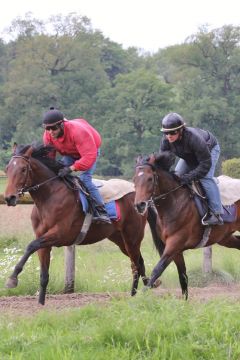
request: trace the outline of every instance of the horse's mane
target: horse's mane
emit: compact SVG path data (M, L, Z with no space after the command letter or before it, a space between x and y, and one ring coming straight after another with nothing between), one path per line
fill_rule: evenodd
M29 148L32 147L33 149L31 156L36 159L38 160L51 170L56 174L57 174L60 169L64 167L64 165L60 162L51 157L51 153L54 151L54 147L51 145L46 145L42 144L38 145L33 145L29 144L27 145L18 145L15 150L15 155L20 155L24 156L24 155Z
M175 155L172 153L168 151L163 151L165 152L161 152L155 155L155 160L154 164L156 168L160 168L167 171L170 171L171 166L174 164L175 160Z
M175 155L170 152L166 151L165 152L159 153L158 154L154 153L150 155L143 155L138 157L137 162L137 166L148 165L150 166L154 169L161 169L166 171L170 171L171 166L174 164L175 159Z

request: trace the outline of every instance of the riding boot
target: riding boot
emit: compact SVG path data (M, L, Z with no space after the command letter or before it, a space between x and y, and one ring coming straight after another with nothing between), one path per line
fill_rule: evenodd
M219 225L223 225L224 223L224 222L220 214L216 214L210 213L205 220L205 217L202 222L202 223L204 226Z
M94 213L93 220L95 222L100 222L107 223L111 224L111 221L106 210L105 209L104 205L96 205L94 209Z

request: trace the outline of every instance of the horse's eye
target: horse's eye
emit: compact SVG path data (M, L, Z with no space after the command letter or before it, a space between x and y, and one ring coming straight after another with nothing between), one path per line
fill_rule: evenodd
M21 172L24 173L27 171L27 167L23 167L25 168L22 168Z
M153 183L153 177L149 177L148 179L148 183Z

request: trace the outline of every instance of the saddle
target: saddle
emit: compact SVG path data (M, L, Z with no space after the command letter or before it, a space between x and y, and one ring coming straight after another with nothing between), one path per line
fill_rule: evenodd
M105 180L93 179L94 184L98 189L103 200L108 214L111 220L115 220L116 221L120 220L121 215L117 200L121 198L126 194L134 192L134 184L128 181L120 179L115 179ZM86 214L90 211L91 215L94 211L95 205L88 191L78 176L69 175L64 178L65 184L71 189L78 192L79 199L81 202L84 213Z
M210 210L205 192L200 181L193 181L192 183L188 185L192 197L193 197L195 204L197 208L202 221L204 221L204 219L208 214L211 210ZM224 222L229 223L230 223L236 220L237 213L237 209L235 204L234 203L232 204L224 205L223 199L227 198L226 197L225 192L223 194L223 187L219 187L220 194L222 202L223 209L223 213L221 216ZM229 203L228 199L226 203Z

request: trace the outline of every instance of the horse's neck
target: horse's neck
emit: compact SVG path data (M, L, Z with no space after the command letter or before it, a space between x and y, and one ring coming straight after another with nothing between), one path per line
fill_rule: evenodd
M155 195L156 199L159 195L160 199L158 201L158 205L161 209L161 206L164 212L165 210L166 209L173 208L175 213L178 208L179 212L186 204L187 198L186 194L186 189L181 188L177 189L180 185L173 177L173 176L165 171L161 170L160 169L157 173L157 183L155 191ZM164 198L164 201L160 200Z
M47 198L48 198L54 193L56 193L56 187L62 187L64 184L59 181L59 183L57 186L55 180L50 179L56 177L55 173L42 164L37 163L39 162L34 162L32 163L31 186L29 187L39 186L37 190L34 189L29 191L35 203L39 198L41 200Z
M166 193L173 190L179 186L179 185L175 179L168 173L167 172L162 170L158 170L157 173L157 186L156 188L159 195Z
M32 172L32 185L38 184L42 182L46 181L51 178L55 176L55 173L39 162L39 163L35 161L31 164Z

